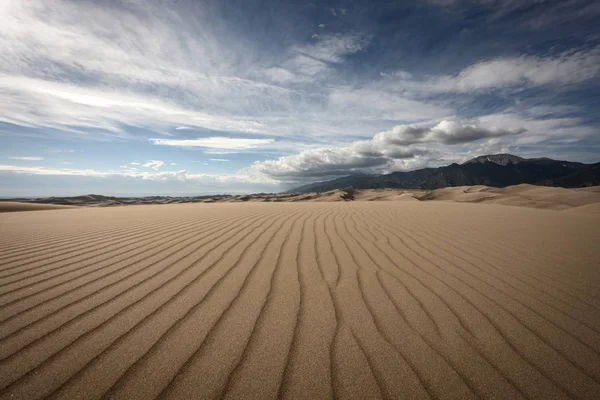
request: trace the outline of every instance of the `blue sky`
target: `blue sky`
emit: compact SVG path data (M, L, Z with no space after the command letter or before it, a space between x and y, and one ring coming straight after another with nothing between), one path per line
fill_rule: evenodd
M38 196L95 193L115 195L182 195L279 191L311 181L330 179L354 172L381 173L457 163L478 155L507 152L527 157L544 156L575 161L598 162L600 151L600 2L584 0L541 1L533 0L299 1L185 1L132 0L110 1L48 1L0 0L0 196Z

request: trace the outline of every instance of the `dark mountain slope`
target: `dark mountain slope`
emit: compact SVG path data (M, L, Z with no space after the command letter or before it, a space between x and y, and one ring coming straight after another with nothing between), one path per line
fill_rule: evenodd
M428 168L405 172L397 172L381 175L353 175L329 181L310 184L296 188L292 192L319 192L352 187L356 189L372 189L385 188L408 189L423 189L428 190L452 186L484 185L498 187L503 187L524 183L550 186L577 187L596 185L600 183L600 169L599 164L586 164L574 162L552 160L547 158L527 159L507 154L479 156L460 165L455 163L447 166L436 168Z

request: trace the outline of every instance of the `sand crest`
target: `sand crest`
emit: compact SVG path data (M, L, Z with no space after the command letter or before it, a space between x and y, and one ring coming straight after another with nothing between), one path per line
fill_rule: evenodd
M40 204L34 203L14 202L2 201L0 204L0 213L11 212L37 211L48 210L65 209L74 208L70 206L52 204Z

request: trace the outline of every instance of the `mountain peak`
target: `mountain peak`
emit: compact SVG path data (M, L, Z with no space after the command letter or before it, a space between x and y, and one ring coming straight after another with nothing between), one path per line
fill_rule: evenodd
M509 164L516 164L520 162L527 160L521 157L509 154L495 154L493 155L482 155L467 161L463 163L463 165L470 164L482 164L488 162L500 165L505 166Z
M363 189L413 189L430 190L444 187L482 185L498 187L503 187L525 183L549 186L576 187L586 187L600 184L600 169L594 165L575 162L553 160L548 158L538 159L528 159L508 154L482 155L460 165L454 164L435 168L431 167L410 171L401 171L380 175L347 176L329 181L313 183L294 189L293 192L322 192L350 187L358 190Z

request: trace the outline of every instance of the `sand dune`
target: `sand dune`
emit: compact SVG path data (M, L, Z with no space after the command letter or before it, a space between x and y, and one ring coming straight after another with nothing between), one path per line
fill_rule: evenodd
M600 218L589 214L485 204L419 201L403 193L391 194L405 201L184 204L77 209L0 215L0 399L70 399L309 398L411 398L467 399L471 398L542 399L600 399ZM459 195L486 195L491 192L474 188ZM568 198L560 198L565 205L587 207ZM535 201L535 193L522 188Z
M37 211L46 210L67 209L74 208L70 206L51 204L40 204L32 203L14 202L2 201L0 204L0 213L9 212Z
M383 189L354 191L353 201L450 201L468 203L485 203L558 210L576 209L576 213L598 214L598 205L600 205L600 187L570 189L522 184L503 188L498 188L479 185L475 186L449 187L430 191ZM341 190L328 191L330 192L299 194L295 193L281 194L222 195L189 197L161 197L121 198L96 195L88 195L72 197L55 197L30 200L35 203L0 202L0 212L41 210L54 209L53 204L62 205L93 207L105 207L160 204L164 205L198 203L244 203L267 202L340 202L349 200L343 197L346 192Z
M592 214L600 216L600 202L596 203L594 203L576 207L573 207L565 210L563 211L572 212L586 214Z
M522 184L503 188L499 188L484 186L474 186L452 187L434 190L421 195L415 195L421 200L442 200L473 203L486 203L547 209L562 210L594 204L600 204L600 187L578 188L570 189ZM580 212L584 212L589 208L593 214L594 207L581 208Z

